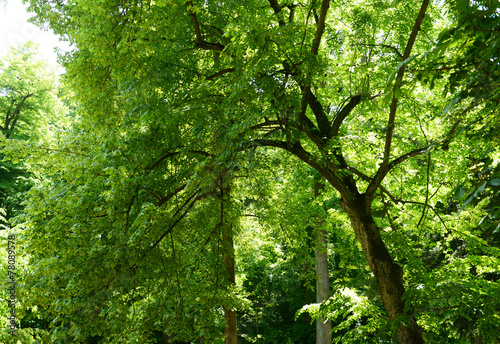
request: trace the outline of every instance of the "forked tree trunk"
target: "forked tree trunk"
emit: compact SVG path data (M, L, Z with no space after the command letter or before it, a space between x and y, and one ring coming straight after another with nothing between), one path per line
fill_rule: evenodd
M350 204L342 199L341 205L346 211L350 219L356 236L359 241L368 264L376 279L381 297L388 314L390 321L404 314L410 318L408 326L400 326L396 331L395 337L398 342L404 344L419 344L424 343L421 329L417 324L413 312L405 312L405 304L403 297L405 290L403 282L403 276L401 267L394 262L380 236L379 228L377 227L371 214L371 203L366 202L364 195L359 195L355 201Z
M315 260L316 282L316 302L320 303L324 301L328 298L330 292L328 264L327 247L327 233L322 227L324 223L324 219L319 215L316 219L315 230ZM316 344L332 344L331 329L331 321L321 317L316 320ZM319 197L319 192L324 189L324 184L320 182L316 182L314 187L315 191L315 197Z

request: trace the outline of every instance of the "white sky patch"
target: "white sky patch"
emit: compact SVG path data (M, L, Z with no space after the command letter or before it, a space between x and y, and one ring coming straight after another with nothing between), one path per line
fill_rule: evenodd
M68 43L59 41L58 36L55 35L52 30L42 30L27 21L33 15L26 11L28 5L23 5L22 0L0 0L0 54L5 54L12 45L19 43L23 43L30 40L38 44L41 53L49 62L53 67L57 66L57 55L53 48L57 47L64 51L69 51L70 47Z

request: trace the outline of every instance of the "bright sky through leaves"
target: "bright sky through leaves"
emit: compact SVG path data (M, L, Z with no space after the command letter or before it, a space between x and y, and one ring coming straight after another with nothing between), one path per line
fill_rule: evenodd
M56 35L50 30L42 30L27 21L32 15L26 11L27 6L22 4L22 0L5 0L0 2L0 54L4 54L8 50L11 45L18 43L23 43L30 40L38 44L40 51L45 58L49 60L54 66L57 62L57 55L54 50L55 47L65 50L69 49L68 43L60 42Z

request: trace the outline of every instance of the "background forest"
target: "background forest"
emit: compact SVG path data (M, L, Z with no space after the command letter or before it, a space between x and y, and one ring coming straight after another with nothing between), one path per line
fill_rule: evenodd
M1 320L0 343L33 343L260 343L498 343L500 339L500 4L499 0L389 1L267 0L230 1L140 0L30 0L34 23L50 28L70 43L73 50L59 56L65 71L60 77L39 57L35 43L14 46L0 61L0 190L2 261Z

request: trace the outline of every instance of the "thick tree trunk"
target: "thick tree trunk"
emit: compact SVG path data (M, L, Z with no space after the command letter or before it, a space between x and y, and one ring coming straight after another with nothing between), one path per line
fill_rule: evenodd
M401 267L394 262L380 236L379 228L377 227L371 214L371 203L366 202L364 195L359 195L355 201L350 203L342 200L341 205L347 212L351 221L356 236L359 241L368 264L376 279L381 297L388 314L390 321L400 316L405 315L409 317L410 321L409 326L400 326L396 331L395 337L399 343L410 344L419 344L424 343L421 329L417 325L414 314L410 312L405 312L405 304L403 297L405 290L403 283L403 276Z
M327 247L327 233L322 227L324 223L324 219L319 216L316 218L315 239L315 260L316 282L316 302L320 303L324 301L328 298L330 292L328 264ZM316 344L332 344L331 329L331 321L321 317L316 320ZM315 197L319 197L319 191L324 189L324 184L320 182L315 182Z

